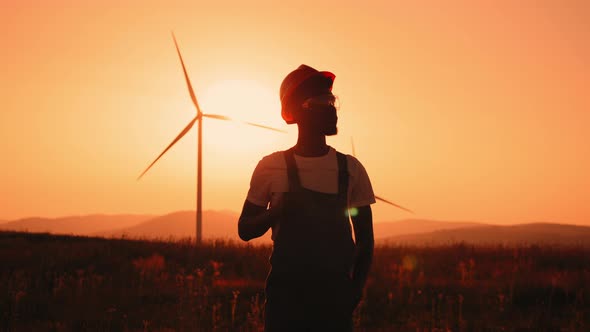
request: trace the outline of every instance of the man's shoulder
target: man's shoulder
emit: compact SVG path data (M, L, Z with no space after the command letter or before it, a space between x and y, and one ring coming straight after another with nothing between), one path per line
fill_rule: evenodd
M259 161L258 166L258 167L269 168L284 168L285 166L284 155L284 151L276 151L274 152L269 154L265 156Z
M364 166L359 159L352 155L340 152L341 151L337 151L335 152L341 153L346 156L347 162L347 168L350 175L351 176L355 178L361 178L365 176L367 172Z
M362 163L354 156L334 149L335 152L343 155L346 157L349 170L352 166L354 168L358 168L360 165L362 168Z

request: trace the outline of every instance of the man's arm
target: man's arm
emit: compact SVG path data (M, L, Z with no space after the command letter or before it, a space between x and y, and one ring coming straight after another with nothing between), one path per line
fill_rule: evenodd
M247 241L264 235L272 225L276 222L278 209L266 209L266 207L259 206L246 200L244 203L242 211L238 223L238 234L242 240Z
M372 219L372 211L370 205L358 207L356 216L352 216L352 221L354 230L356 246L355 258L353 263L352 272L352 278L355 295L355 305L360 301L370 268L373 255L374 243L374 239Z

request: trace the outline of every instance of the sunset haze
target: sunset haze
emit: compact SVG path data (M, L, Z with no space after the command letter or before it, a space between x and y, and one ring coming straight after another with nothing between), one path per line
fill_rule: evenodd
M157 215L195 209L196 153L196 129L188 133L139 181L135 180L195 115L171 35L174 30L202 110L284 129L288 135L227 122L203 121L203 209L240 212L253 170L262 156L293 146L298 128L286 125L280 116L278 89L283 77L302 63L337 74L333 92L340 98L339 135L328 139L328 144L342 152L352 154L352 136L357 156L367 169L376 194L416 211L415 216L380 202L373 206L375 222L413 218L483 222L491 224L546 222L590 225L590 59L590 2L584 1L400 1L301 1L285 4L272 1L227 2L157 1L6 1L0 3L0 99L2 103L0 114L0 219L5 221L32 216L52 217L100 213L127 213Z

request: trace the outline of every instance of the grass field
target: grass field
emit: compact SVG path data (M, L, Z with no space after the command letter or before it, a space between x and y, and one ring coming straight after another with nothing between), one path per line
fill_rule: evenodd
M175 242L93 238L4 232L0 234L0 331L261 331L264 299L263 290L271 248L267 246L252 246L240 243L212 242L197 246L187 241ZM551 247L529 246L515 247L454 245L430 247L389 246L376 248L373 267L365 298L354 314L357 331L590 331L590 249L578 247Z

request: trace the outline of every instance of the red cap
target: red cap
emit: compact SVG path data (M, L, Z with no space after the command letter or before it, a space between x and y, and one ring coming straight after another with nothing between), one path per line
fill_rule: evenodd
M327 86L323 87L323 92L327 91L331 91L335 76L333 73L326 71L319 71L309 66L302 64L298 68L287 75L283 81L280 88L280 97L282 108L281 114L284 120L289 124L295 123L294 122L293 116L290 110L287 109L286 105L297 89L305 82L313 78L327 78L326 82ZM313 97L311 95L306 97Z

